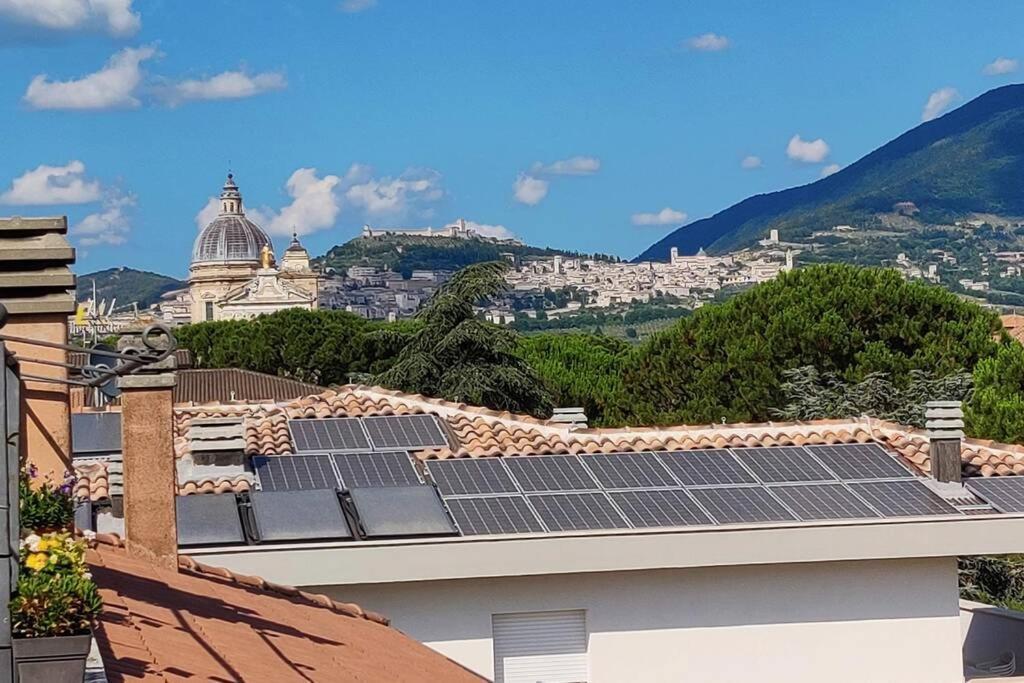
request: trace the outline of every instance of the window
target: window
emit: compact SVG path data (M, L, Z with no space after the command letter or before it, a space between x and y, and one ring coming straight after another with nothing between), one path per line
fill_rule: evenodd
M492 629L495 683L586 683L588 679L587 635L585 611L573 610L492 615Z
M212 321L214 318L214 305L212 301L206 301L205 304L205 321Z

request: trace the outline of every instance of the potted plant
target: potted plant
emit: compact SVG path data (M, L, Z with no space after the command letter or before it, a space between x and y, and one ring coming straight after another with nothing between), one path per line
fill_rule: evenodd
M20 570L16 589L10 604L14 655L20 683L82 683L91 642L91 630L102 603L85 561L86 540L74 537L70 529L73 512L70 494L74 482L67 479L59 486L48 483L35 487L29 487L27 474L23 479L21 504L22 522L46 530L41 533L26 529L19 550Z

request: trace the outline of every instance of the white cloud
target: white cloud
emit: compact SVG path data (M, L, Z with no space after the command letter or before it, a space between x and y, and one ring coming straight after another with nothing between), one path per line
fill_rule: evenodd
M128 211L137 204L134 195L114 194L104 199L101 211L88 215L71 228L71 233L82 246L90 246L102 244L117 245L125 243L131 227Z
M293 201L278 212L272 213L265 218L254 216L254 218L262 218L264 226L270 234L289 235L294 231L301 235L306 235L333 226L341 209L341 203L334 189L342 181L337 175L327 175L318 177L316 168L300 168L293 173L286 182L286 191Z
M601 163L598 158L587 156L575 156L547 164L540 162L535 162L531 168L531 173L535 175L543 174L554 175L592 175L600 171Z
M686 44L690 49L698 51L711 52L721 51L726 49L731 46L731 41L725 36L709 32L689 39Z
M196 214L195 219L197 229L201 231L217 217L220 211L220 200L216 197L210 197L207 202L200 211ZM248 213L248 207L244 208Z
M54 205L91 203L101 198L101 187L99 181L85 179L85 166L82 161L74 160L63 166L53 166L41 165L13 180L10 189L0 194L0 203L16 205Z
M841 166L837 163L833 163L825 166L821 169L820 176L823 178L831 175L841 170Z
M25 102L35 109L56 109L89 110L138 107L140 103L135 96L135 92L142 80L141 62L154 57L157 51L153 47L125 48L112 56L101 70L76 80L62 81L50 81L46 74L41 74L32 79L24 96Z
M416 214L422 216L431 214L426 205L441 199L444 195L440 173L430 169L409 169L400 176L376 178L372 177L372 169L365 165L355 164L346 172L344 197L350 204L359 209L370 219L400 219Z
M471 220L466 220L464 225L483 236L503 240L516 239L515 234L503 225L482 224Z
M680 224L686 221L687 213L666 207L657 212L650 212L634 213L631 218L633 225L640 226L659 226L673 224Z
M549 189L549 182L524 173L521 173L514 182L514 197L518 202L532 206L537 204L546 197Z
M1012 73L1018 70L1019 66L1019 61L1015 59L1003 57L999 57L992 62L986 65L983 69L983 74L991 76L1003 75Z
M821 138L811 141L804 141L799 134L792 136L786 148L786 153L789 158L798 161L806 163L819 163L827 157L830 151L829 145Z
M763 166L763 161L759 156L749 155L742 159L740 164L742 168L748 170L760 168Z
M358 13L372 8L377 5L377 0L342 0L339 6L342 11L348 13Z
M955 88L949 87L943 87L931 93L923 109L921 120L925 122L935 119L949 109L954 103L960 99L959 93Z
M99 29L116 36L126 36L136 33L142 25L139 13L132 11L132 0L0 0L0 17L6 17L15 22L54 31L67 31Z
M241 71L227 71L205 79L189 79L158 89L159 94L170 104L175 105L186 101L201 100L216 100L239 99L255 96L266 92L284 89L288 85L284 75L276 72L267 72L251 75Z

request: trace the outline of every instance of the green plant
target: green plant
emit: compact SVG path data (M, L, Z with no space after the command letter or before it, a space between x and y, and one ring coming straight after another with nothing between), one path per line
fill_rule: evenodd
M10 605L13 632L16 636L30 638L78 635L88 633L102 607L102 602L95 585L88 574L60 573L53 574L27 571L19 576L16 591Z
M32 485L33 480L38 479L38 473L34 465L30 465L27 470L23 470L19 480L20 522L22 528L38 531L50 531L70 528L74 517L74 505L71 495L74 484L74 477L66 474L60 485L46 479L36 486Z

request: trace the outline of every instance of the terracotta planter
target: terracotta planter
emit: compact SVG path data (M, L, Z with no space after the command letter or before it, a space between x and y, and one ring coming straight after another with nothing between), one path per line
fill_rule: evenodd
M86 635L37 638L14 638L13 649L19 683L83 683L85 675L86 661L90 649L92 633Z

